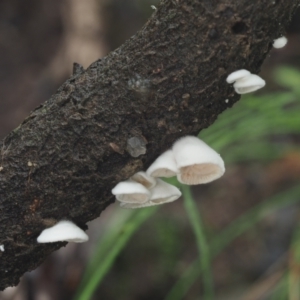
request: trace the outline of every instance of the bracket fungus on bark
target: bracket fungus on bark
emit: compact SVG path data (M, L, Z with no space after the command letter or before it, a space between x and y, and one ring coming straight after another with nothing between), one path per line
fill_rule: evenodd
M244 94L248 93L253 92L265 86L266 82L262 78L255 74L251 74L248 70L242 69L234 72L229 75L228 74L227 80L226 78L227 83L231 84L234 83L233 86L235 90L236 93L240 94Z
M81 243L88 241L89 239L88 235L80 228L72 222L66 220L62 220L57 223L53 226L42 231L40 235L38 236L37 241L39 243L50 243L66 241L68 242Z
M180 190L176 187L167 183L155 177L168 177L177 176L178 181L184 184L192 185L208 183L222 176L225 171L224 163L220 155L205 143L198 138L193 136L186 136L176 141L171 149L166 151L156 159L146 172L139 172L135 174L127 181L118 183L112 191L118 201L123 202L119 205L123 208L139 208L162 204L174 201L181 196Z
M223 160L219 154L205 143L196 137L192 136L187 136L182 138L175 142L172 148L176 162L180 172L177 176L178 181L184 184L193 185L208 183L219 178L224 174L225 170L224 164Z
M132 181L126 180L128 181L119 182L111 191L113 195L115 195L117 200L121 202L130 203L143 203L149 200L150 198L150 193L148 189L144 186L138 182Z
M242 69L240 70L238 70L230 74L227 78L227 80L226 78L227 83L231 84L238 80L248 76L251 74L248 70Z
M178 188L160 179L157 179L157 185L151 190L151 194L150 201L151 202L155 204L162 204L172 202L176 200L181 197L182 194Z
M146 172L149 176L156 177L172 177L177 175L179 171L175 161L174 155L172 150L167 150L167 151L160 155L150 166L147 170Z
M148 201L144 203L121 203L119 206L123 208L134 209L153 206L167 203L172 202L180 198L182 194L178 188L160 179L157 179L157 184L150 190L151 194L149 201Z
M234 86L236 93L240 94L244 94L256 91L256 90L260 89L266 85L265 80L262 79L262 78L255 74L250 74L249 76L242 78L236 81L233 86Z

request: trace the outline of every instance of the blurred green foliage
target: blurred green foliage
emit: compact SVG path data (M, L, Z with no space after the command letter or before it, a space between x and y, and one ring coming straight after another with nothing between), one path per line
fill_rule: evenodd
M292 151L299 151L298 146L291 142L290 135L300 135L300 71L287 67L281 67L275 71L275 81L284 89L270 93L258 95L246 95L232 108L224 112L212 126L202 131L199 137L220 153L227 165L254 161L269 162ZM188 187L181 187L185 200L185 208L195 236L195 243L198 247L199 253L199 258L189 266L167 294L165 300L183 300L186 294L194 283L202 276L204 295L202 299L213 299L213 284L211 264L211 260L236 238L255 226L261 220L274 211L300 201L300 186L291 188L266 200L235 220L220 232L212 236L206 236L205 224L202 223L200 214L197 209ZM109 270L117 256L126 245L130 238L153 213L157 209L144 209L137 211L131 212L116 229L112 227L100 241L83 278L76 300L88 300ZM158 238L162 251L166 252L170 260L166 260L163 266L168 269L178 253L172 249L179 249L176 228L166 222L159 224ZM272 299L282 300L287 298L288 293L298 293L299 285L295 286L292 269L289 274L284 276L274 291ZM293 259L300 264L300 229L297 228L291 245L294 255ZM169 182L179 186L178 182L173 178Z

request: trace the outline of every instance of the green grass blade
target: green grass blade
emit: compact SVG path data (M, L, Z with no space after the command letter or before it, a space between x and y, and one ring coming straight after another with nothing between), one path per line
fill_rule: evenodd
M201 137L217 151L222 151L233 143L245 143L245 136L247 136L247 141L252 138L265 140L266 136L277 134L299 133L300 122L298 105L300 105L298 98L290 92L271 94L258 97L249 96L244 98L232 108L224 112L213 125L201 132ZM255 149L255 143L250 147Z
M288 299L300 299L300 276L299 272L300 264L300 228L299 223L298 225L294 231L293 237L290 249L289 258L289 264L288 285L288 291L289 295Z
M251 228L270 213L285 206L293 204L300 201L300 187L299 186L289 189L289 190L276 195L270 198L264 202L256 206L234 221L229 225L214 238L209 242L212 257L214 257L218 254L236 238ZM202 270L198 268L198 264L196 260L190 266L184 274L175 284L167 295L165 300L183 300L185 295L201 274Z
M275 79L277 82L278 83L283 86L294 90L297 92L299 92L300 73L297 69L289 67L279 67L275 72Z
M109 228L98 242L93 256L89 261L86 268L82 279L77 291L80 292L84 287L90 279L91 276L95 271L101 263L104 256L112 249L115 242L119 236L120 228L123 228L124 224L129 220L136 211L128 210L123 210L122 213L115 214L115 216L111 222L115 226L109 226Z
M91 298L95 290L99 285L104 277L107 273L111 267L116 258L121 251L126 245L128 241L134 233L158 208L147 208L138 211L132 215L132 216L124 225L120 230L116 238L113 246L106 256L101 259L103 259L101 264L90 277L90 280L87 282L82 291L75 299L82 300L92 299Z
M286 273L280 281L275 288L273 292L270 300L284 300L289 299L288 296L288 275L287 277Z
M200 269L203 275L204 300L209 300L213 299L214 292L213 277L211 263L210 251L208 245L204 231L204 230L200 215L198 212L198 209L192 197L190 187L185 185L181 185L181 189L183 193L185 209L191 224L194 232L199 253Z
M287 191L278 194L272 197L251 209L238 218L229 225L219 234L211 240L210 244L212 252L214 255L218 254L236 238L251 228L269 214L277 210L286 206L291 205L295 203L300 201L300 185L295 187L291 188Z

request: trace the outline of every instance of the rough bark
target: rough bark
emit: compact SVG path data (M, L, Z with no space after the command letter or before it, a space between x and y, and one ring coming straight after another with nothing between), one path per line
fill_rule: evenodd
M0 272L0 289L17 284L22 273L35 269L51 252L66 244L60 243L42 245L36 243L36 238L43 229L61 219L69 219L85 229L87 222L99 216L101 212L114 201L111 190L116 183L127 178L134 173L148 167L151 162L180 136L197 133L212 124L220 113L240 99L225 79L230 72L243 68L258 73L262 63L272 46L273 39L279 37L299 4L299 0L238 0L163 0L150 19L140 31L119 48L104 58L95 62L86 71L80 70L71 76L47 102L33 111L27 119L1 142L0 203L0 245L4 244L5 252L0 252L1 261ZM128 147L128 141L134 137L146 149L146 153L133 158L134 151Z

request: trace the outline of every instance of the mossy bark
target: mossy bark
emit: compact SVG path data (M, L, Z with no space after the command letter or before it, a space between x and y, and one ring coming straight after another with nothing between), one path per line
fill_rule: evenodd
M153 160L181 136L195 134L212 124L220 113L235 103L240 98L225 80L228 74L235 70L244 68L258 74L262 63L272 47L272 41L281 36L293 13L299 4L299 0L217 0L162 0L161 4L143 28L123 45L106 57L95 62L86 71L77 67L77 72L70 77L48 101L33 111L27 119L1 142L0 203L0 244L4 245L5 251L0 253L0 289L17 284L22 274L35 268L53 251L66 243L37 244L36 238L44 228L62 219L70 219L86 230L86 222L98 217L103 210L114 201L111 190L114 185L138 171L146 169ZM130 144L134 140L137 146Z

